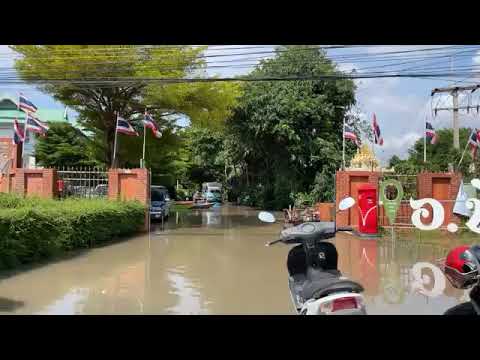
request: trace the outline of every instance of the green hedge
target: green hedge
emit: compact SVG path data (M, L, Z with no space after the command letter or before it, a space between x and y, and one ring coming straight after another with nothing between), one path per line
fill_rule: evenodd
M138 231L143 224L145 219L144 206L138 202L131 202L111 201L95 199L70 199L59 201L30 198L24 199L14 195L0 194L0 269L12 268L18 265L45 259L69 250L88 247L103 243L117 237L130 235Z

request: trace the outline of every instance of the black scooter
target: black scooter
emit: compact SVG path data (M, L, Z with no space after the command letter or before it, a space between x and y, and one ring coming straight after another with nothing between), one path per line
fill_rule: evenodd
M343 229L336 229L335 222L307 222L284 230L280 233L280 239L266 244L268 246L281 242L288 244L297 244L288 252L287 265L289 277L289 286L292 302L298 314L305 315L367 315L362 294L364 290L361 285L342 276L341 272L337 269L338 254L334 245L323 240L333 238L337 232ZM276 220L272 213L261 211L258 216L261 221L273 224ZM339 203L339 211L345 210L353 206L356 201L352 198L346 198Z

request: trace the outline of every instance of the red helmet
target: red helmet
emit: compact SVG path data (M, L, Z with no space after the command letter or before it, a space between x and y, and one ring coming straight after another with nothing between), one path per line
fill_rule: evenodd
M474 254L469 246L463 245L465 246L460 246L453 249L447 255L445 263L445 274L453 286L460 289L464 289L468 288L476 283L478 274L477 261Z

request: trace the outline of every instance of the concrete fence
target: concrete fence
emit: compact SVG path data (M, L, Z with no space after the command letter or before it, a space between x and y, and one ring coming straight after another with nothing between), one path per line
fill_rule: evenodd
M58 173L56 169L36 169L14 168L7 173L0 176L0 192L9 193L16 193L22 196L37 196L43 198L54 198L58 196ZM108 172L108 198L112 200L137 200L146 205L149 205L150 191L150 177L148 169L110 169Z

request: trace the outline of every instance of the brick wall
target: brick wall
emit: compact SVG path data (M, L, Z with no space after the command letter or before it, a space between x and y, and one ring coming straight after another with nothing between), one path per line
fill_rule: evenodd
M378 180L382 173L377 172L359 171L338 171L336 174L336 205L344 198L353 195L350 194L351 182L352 178L357 177L367 177L367 182L376 188L378 194ZM337 226L341 227L350 226L356 226L359 224L350 224L350 211L357 211L356 205L353 208L347 211L341 211L336 214L336 220ZM357 200L354 195L355 200Z
M11 138L0 138L0 163L8 159L13 159L13 164L17 166L12 166L15 167L21 167L21 153L22 147L17 145L13 144Z
M417 195L416 199L429 198L433 198L433 183L439 179L447 179L443 181L448 183L448 189L443 199L438 199L444 207L445 211L445 217L444 226L451 222L460 223L460 218L452 213L453 205L457 195L460 183L462 178L460 174L452 173L438 173L422 172L417 175ZM336 203L338 204L341 199L348 196L354 196L350 194L352 178L366 177L366 182L376 187L378 197L379 185L379 180L382 174L378 172L358 171L338 171L336 175ZM409 204L409 199L404 198L397 214L396 223L411 224L411 215L413 211ZM356 206L348 211L339 212L336 215L337 226L350 226L355 227L359 224L350 224L351 220L350 211L356 211ZM383 205L378 208L379 226L389 225L384 215ZM424 223L428 223L432 220L427 218Z
M137 200L145 204L149 204L150 194L149 174L147 169L110 169L108 173L109 184L108 191L108 195L109 199L114 200L120 199L123 200Z
M438 199L445 209L445 215L444 226L445 226L452 222L459 224L461 219L457 215L453 214L453 208L462 178L460 174L456 173L439 173L423 172L417 175L417 179L418 199L427 198L433 198L433 185L436 179L448 179L448 190L446 195L446 199ZM431 217L426 221L426 222L430 221ZM428 207L429 211L432 208Z
M334 215L335 208L335 204L333 203L319 203L315 204L316 211L320 214L320 221L327 221L329 222L334 220L335 213Z
M148 231L149 222L150 186L150 177L148 169L142 169L110 169L108 173L109 184L108 189L108 198L111 200L137 200L144 204L145 204L145 215L144 230Z
M56 195L56 186L57 174L55 169L30 169L16 168L15 174L12 178L11 191L19 194L23 196L36 196L44 198L54 198Z

